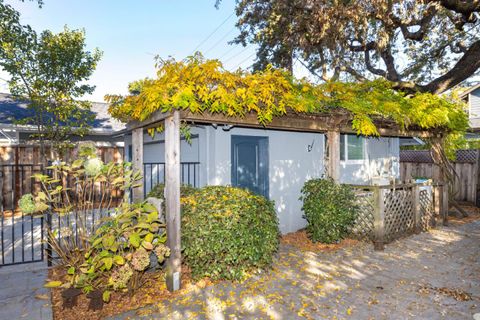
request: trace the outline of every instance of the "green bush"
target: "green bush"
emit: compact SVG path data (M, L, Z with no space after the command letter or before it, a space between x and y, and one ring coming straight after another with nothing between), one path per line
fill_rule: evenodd
M93 291L101 291L104 302L109 302L111 291L133 292L143 284L143 276L148 269L161 266L170 253L169 248L165 246L166 238L165 226L159 222L157 210L151 205L147 203L131 204L123 203L120 207L116 209L116 214L105 219L103 223L88 240L89 246L82 258L77 263L65 266L67 270L65 282L55 281L47 283L47 286L52 287L60 286L77 288L88 294Z
M164 199L164 192L165 184L161 183L159 183L154 186L148 194L147 197L153 197L161 199ZM192 186L186 184L182 184L180 188L181 196L186 196L190 194L197 189Z
M215 279L241 280L248 272L269 267L278 248L279 238L278 220L274 208L273 202L242 189L222 186L208 186L195 190L182 198L182 243L185 261L192 271L192 275L196 278L206 276Z
M314 179L306 182L301 191L302 195L300 199L303 203L302 209L304 213L304 217L307 221L307 232L310 238L313 242L334 243L344 238L348 233L355 220L357 206L355 202L355 196L351 187L335 183L332 179Z

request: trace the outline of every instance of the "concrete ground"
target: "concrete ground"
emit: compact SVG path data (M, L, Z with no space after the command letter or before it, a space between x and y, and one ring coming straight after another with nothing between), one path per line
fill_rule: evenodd
M24 319L47 320L52 319L52 312L49 289L43 288L47 274L47 267L45 262L0 267L0 319L5 320Z
M316 252L302 251L290 246L282 245L277 263L272 271L251 278L240 284L224 282L180 296L161 304L147 307L115 317L117 319L294 319L473 319L473 315L480 312L480 220L467 224L445 227L397 241L387 246L385 252L374 252L371 244L362 244L333 252Z

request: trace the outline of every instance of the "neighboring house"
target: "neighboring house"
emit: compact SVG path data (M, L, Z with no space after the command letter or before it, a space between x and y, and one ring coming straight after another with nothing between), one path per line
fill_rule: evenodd
M27 103L15 100L10 94L0 93L0 145L5 146L11 146L29 143L31 141L30 136L36 132L36 127L32 125L19 125L15 122L33 116L33 111L27 108ZM115 134L126 127L122 123L112 118L108 112L108 105L104 103L92 103L91 112L95 114L95 118L91 124L90 133L82 137L72 137L72 141L94 141L100 146L123 146L123 138Z
M480 131L480 83L467 89L458 96L467 103L468 107L468 111L469 123L471 131L476 132Z
M285 130L249 127L241 123L219 124L213 121L195 121L191 128L191 144L182 139L180 145L181 179L182 183L196 186L213 185L229 185L247 188L274 201L282 233L292 232L305 227L305 221L302 217L300 196L302 187L308 179L324 177L327 171L327 135L325 131L304 129ZM340 182L361 185L384 184L400 179L399 166L399 138L394 136L384 136L377 138L360 137L350 131L339 134L339 140L336 145L338 149L332 152L337 154L339 169L338 178ZM163 133L157 134L152 138L144 130L143 141L143 167L145 179L145 194L156 184L164 181L165 138ZM128 161L132 161L132 135L127 133L125 137L125 155Z

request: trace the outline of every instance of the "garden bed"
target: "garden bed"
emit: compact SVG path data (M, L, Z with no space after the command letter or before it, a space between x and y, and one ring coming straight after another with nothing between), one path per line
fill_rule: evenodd
M281 239L281 243L293 246L303 251L312 251L316 252L321 251L333 251L338 250L345 247L351 247L356 245L360 241L352 239L344 239L337 243L332 244L328 244L317 242L318 243L313 242L308 238L306 230L299 230L299 231L286 234Z
M72 308L64 308L61 288L53 288L51 292L52 298L53 319L69 320L86 319L92 320L101 319L122 313L130 310L134 310L146 305L160 303L166 299L171 299L177 296L183 295L191 291L198 290L214 283L208 279L203 279L197 282L193 281L190 276L190 272L186 266L182 266L182 289L174 293L169 292L166 287L165 278L165 273L162 271L151 272L145 276L147 282L132 296L113 292L109 303L104 304L103 309L98 311L89 310L89 304L90 300L83 294L79 295L77 299L77 304ZM65 274L59 267L55 267L49 270L49 280L62 280Z

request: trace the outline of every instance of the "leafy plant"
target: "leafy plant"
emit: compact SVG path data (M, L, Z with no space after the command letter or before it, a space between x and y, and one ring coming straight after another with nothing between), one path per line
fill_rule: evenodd
M108 302L111 291L128 291L132 293L142 284L142 279L146 271L157 264L161 265L169 255L170 251L165 245L166 240L165 225L160 223L157 210L151 205L147 203L133 204L123 203L112 217L107 218L103 223L89 239L89 246L84 255L85 261L79 265L73 265L67 266L67 282L60 284L66 287L80 288L86 293L98 290L102 291L103 301Z
M313 242L334 243L344 238L348 234L349 228L354 224L357 207L355 203L355 196L352 188L346 185L338 184L328 177L327 179L313 179L306 182L301 191L302 195L300 199L303 203L302 209L304 212L304 216L307 221L307 232L310 238Z
M44 215L48 221L52 221L53 217L58 217L58 229L53 230L47 229L47 240L53 251L60 257L54 261L62 266L77 266L84 261L83 255L90 245L88 239L92 232L102 220L95 221L92 216L101 212L105 215L111 214L113 206L117 204L118 198L123 196L123 202L128 202L126 191L139 185L140 174L132 171L130 163L116 163L112 162L105 164L92 153L74 161L70 164L63 162L57 161L47 168L49 174L36 174L31 177L40 182L41 190L34 195L28 194L23 196L19 204L24 213L39 213ZM85 154L81 147L80 154Z
M215 279L224 279L239 280L245 277L247 272L267 268L271 265L273 257L278 248L279 242L279 233L277 216L272 202L247 190L225 186L209 186L194 190L182 198L182 244L185 262L191 269L194 277L201 277L206 276Z

